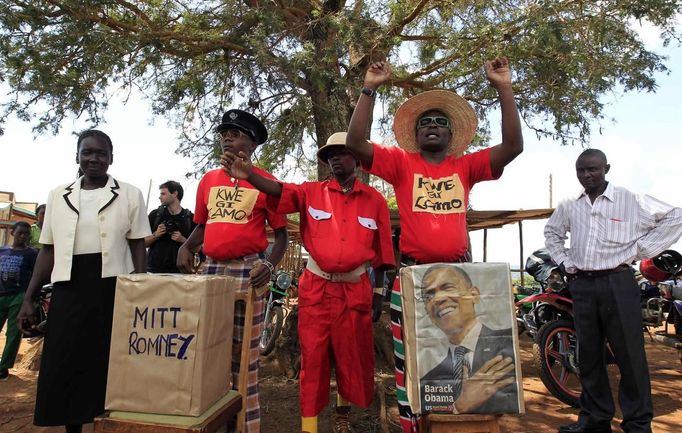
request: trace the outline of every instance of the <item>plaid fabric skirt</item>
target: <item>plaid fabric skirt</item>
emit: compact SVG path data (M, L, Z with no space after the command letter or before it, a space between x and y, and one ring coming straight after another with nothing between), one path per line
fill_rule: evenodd
M265 311L265 293L261 296L256 295L254 300L253 317L249 355L248 378L247 392L244 398L244 405L246 412L246 433L260 433L260 410L258 380L259 358L259 341L263 326ZM249 274L254 265L266 257L262 254L254 254L227 261L216 261L208 257L206 262L199 270L199 274L220 275L235 277L239 283L238 291L245 292L249 289ZM234 322L233 345L239 346L242 344L245 324L245 303L240 301L235 304L234 315ZM237 386L239 379L240 355L239 351L233 351L231 366L233 378L233 388Z

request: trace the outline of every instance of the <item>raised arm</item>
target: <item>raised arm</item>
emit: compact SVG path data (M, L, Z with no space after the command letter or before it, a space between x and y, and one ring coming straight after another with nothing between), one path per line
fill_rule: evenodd
M503 168L523 151L523 140L521 129L520 119L512 88L511 79L511 73L508 61L504 56L485 63L485 68L486 76L491 84L497 91L501 107L502 127L502 143L495 146L491 149L490 158L491 169L494 176L502 175Z
M371 125L369 124L374 104L375 96L370 96L363 92L360 95L349 124L347 133L346 146L355 156L359 158L362 164L366 166L371 166L373 158L373 147L371 143L367 141L367 132ZM391 69L389 64L385 62L377 62L370 65L365 75L364 84L364 88L374 92L386 81L390 78L391 73Z
M253 171L253 166L248 156L244 152L240 152L238 156L229 151L225 151L222 156L220 162L230 175L238 179L246 180L259 190L266 194L277 197L281 197L282 191L282 185L278 182L264 177L258 174Z

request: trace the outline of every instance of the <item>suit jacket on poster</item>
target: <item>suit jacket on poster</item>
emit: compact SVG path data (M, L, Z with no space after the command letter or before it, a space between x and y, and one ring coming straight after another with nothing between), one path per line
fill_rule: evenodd
M493 330L483 325L480 332L473 358L470 375L471 376L482 367L484 363L498 355L505 357L510 357L515 360L511 328L498 330ZM516 382L498 391L484 403L470 413L518 413L520 410L518 402L518 392ZM421 395L424 395L424 385L444 385L453 382L453 361L447 354L443 361L422 377L420 383ZM510 375L515 374L513 369Z

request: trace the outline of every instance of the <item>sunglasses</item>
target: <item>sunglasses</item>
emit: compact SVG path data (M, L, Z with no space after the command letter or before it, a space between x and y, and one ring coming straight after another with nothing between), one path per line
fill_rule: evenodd
M233 128L228 128L221 131L217 133L220 137L224 138L237 139L243 135L250 138L250 139L255 140L255 139L251 133L245 132L238 128L231 127Z
M449 120L447 117L439 116L425 116L418 119L417 124L417 129L425 128L430 126L434 124L437 126L443 127L451 129L451 125Z

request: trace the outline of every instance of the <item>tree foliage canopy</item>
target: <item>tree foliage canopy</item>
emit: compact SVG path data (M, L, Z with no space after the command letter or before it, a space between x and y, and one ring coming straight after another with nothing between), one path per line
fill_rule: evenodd
M331 133L345 130L368 63L387 58L394 66L394 81L380 93L389 114L405 97L427 88L449 87L469 100L483 120L496 102L496 92L488 86L482 68L483 61L502 54L509 58L515 75L514 86L524 121L540 134L567 142L589 138L591 120L602 118L601 96L618 88L628 91L653 91L656 86L653 74L665 70L664 58L648 50L629 23L643 19L658 27L666 43L676 38L675 19L682 9L677 0L440 0L341 1L337 0L224 0L220 1L158 0L3 0L0 4L0 78L13 89L0 114L0 126L10 113L32 123L37 131L57 131L66 115L86 116L94 124L99 122L114 91L138 89L151 101L154 114L165 114L180 131L179 151L186 155L210 155L213 143L212 130L224 110L239 104L266 119L271 138L259 161L270 168L279 166L287 154L300 160L307 137L322 145ZM485 141L487 123L483 121L479 139ZM199 171L207 159L197 159Z

